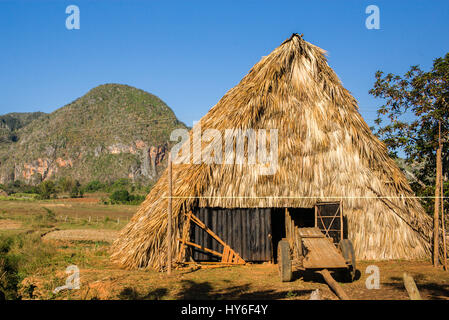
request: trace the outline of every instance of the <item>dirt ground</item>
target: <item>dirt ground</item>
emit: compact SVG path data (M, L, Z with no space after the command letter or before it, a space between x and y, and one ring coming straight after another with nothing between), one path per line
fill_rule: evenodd
M20 229L22 225L20 222L14 220L6 219L0 219L0 230L9 230Z
M187 268L174 270L171 276L151 270L124 270L112 264L109 259L109 245L95 245L87 243L80 244L74 241L48 240L58 246L61 255L71 256L70 264L79 266L81 286L79 290L66 290L54 295L51 291L55 288L65 284L66 275L63 265L42 270L37 274L27 278L22 283L23 290L29 290L30 285L35 290L29 297L35 299L164 299L207 299L216 300L226 299L309 300L312 291L319 289L322 300L338 300L337 296L328 287L319 274L308 272L295 272L293 282L282 283L279 279L277 265L266 263L222 268L204 269ZM427 262L393 261L382 262L358 262L358 279L352 283L339 283L351 299L364 300L405 300L409 299L403 285L402 276L405 271L414 277L423 299L449 299L449 273L433 267ZM371 274L366 271L369 265L376 265L380 272L380 289L367 289L366 284L367 279Z
M75 198L61 199L60 201L71 203L91 203L95 204L100 202L100 199L97 197L85 197L81 198Z

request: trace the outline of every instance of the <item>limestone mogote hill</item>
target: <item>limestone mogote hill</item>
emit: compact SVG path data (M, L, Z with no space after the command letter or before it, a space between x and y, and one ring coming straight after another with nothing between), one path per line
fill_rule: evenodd
M16 180L20 180L30 184L37 184L44 180L69 176L84 183L94 180L105 182L112 181L122 178L128 178L135 182L147 183L156 181L166 164L167 152L170 145L170 133L176 128L188 128L177 119L173 111L160 99L154 95L130 86L117 84L105 84L94 88L83 96L49 114L41 113L14 113L0 116L0 183L4 184Z

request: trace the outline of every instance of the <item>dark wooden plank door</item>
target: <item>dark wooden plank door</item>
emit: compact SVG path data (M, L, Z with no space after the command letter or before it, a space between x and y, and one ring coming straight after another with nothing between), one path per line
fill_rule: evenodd
M271 261L271 239L269 236L271 233L271 208L265 208L225 209L223 208L198 208L192 212L226 243L246 261ZM220 252L224 251L221 245L195 224L191 225L190 240L201 246ZM218 261L219 258L204 253L199 250L193 249L193 258L197 261Z

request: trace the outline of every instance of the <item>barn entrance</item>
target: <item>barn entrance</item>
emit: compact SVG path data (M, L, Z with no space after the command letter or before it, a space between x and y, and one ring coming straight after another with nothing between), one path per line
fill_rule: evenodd
M191 257L196 261L209 261L224 262L230 248L234 255L246 261L258 262L267 261L277 262L277 247L280 240L286 238L289 242L292 249L301 255L299 235L299 228L318 227L322 233L331 238L337 243L342 239L343 220L340 202L321 202L310 208L236 208L232 209L222 208L196 208L191 215L200 223L192 223L189 227L189 239L186 243L191 247Z
M314 208L276 208L272 210L271 218L272 224L272 232L273 254L273 261L277 264L277 247L280 240L284 238L294 238L293 231L294 233L294 228L310 227L314 227L315 219L315 213Z

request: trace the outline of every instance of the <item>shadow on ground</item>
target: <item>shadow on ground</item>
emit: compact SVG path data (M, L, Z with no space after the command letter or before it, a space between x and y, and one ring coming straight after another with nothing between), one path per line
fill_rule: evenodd
M144 294L139 293L135 288L127 287L122 290L118 296L119 300L160 300L168 294L168 290L165 288L159 288L152 290L151 289L148 293Z
M273 300L277 299L296 298L303 297L307 300L313 290L290 290L278 291L269 289L265 290L258 290L252 291L250 284L229 287L216 291L209 282L198 282L190 280L181 280L181 288L174 294L169 295L167 288L161 288L153 289L146 293L140 293L134 288L128 287L121 291L117 298L124 300L155 300L166 299L189 300L207 300L238 299L244 299L249 300L254 299Z
M443 284L439 284L432 282L425 282L423 275L414 275L414 279L418 289L420 292L422 298L436 300L449 300L449 285ZM389 277L393 281L384 284L382 284L391 288L401 290L406 290L403 283L403 279L400 277Z
M301 270L293 272L293 279L300 279L306 282L311 282L323 284L327 284L326 283L321 274L316 271L310 270ZM361 274L360 270L356 270L355 278L353 281L349 280L346 270L337 270L332 272L331 273L332 277L338 282L345 283L350 283L358 280L361 278Z

